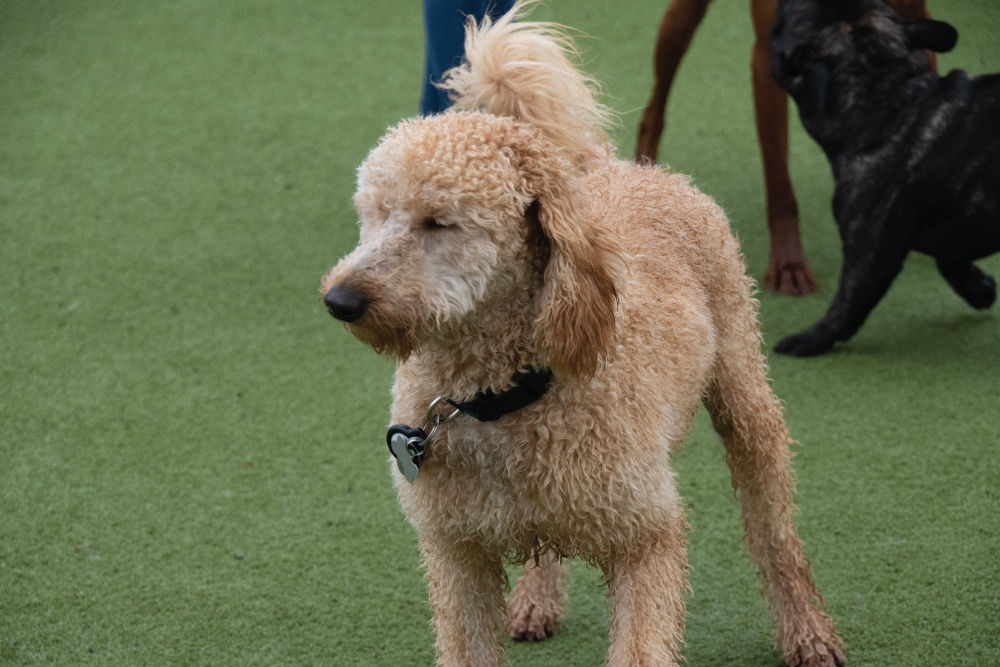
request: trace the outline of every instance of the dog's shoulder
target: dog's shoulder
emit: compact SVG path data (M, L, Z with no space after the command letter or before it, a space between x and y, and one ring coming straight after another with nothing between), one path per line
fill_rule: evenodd
M689 176L657 165L637 165L631 162L616 161L600 172L588 174L589 212L596 224L619 243L627 258L629 287L621 292L626 295L634 291L661 290L669 283L674 289L702 291L705 282L717 275L720 266L740 261L738 246L723 209L713 198L696 187Z

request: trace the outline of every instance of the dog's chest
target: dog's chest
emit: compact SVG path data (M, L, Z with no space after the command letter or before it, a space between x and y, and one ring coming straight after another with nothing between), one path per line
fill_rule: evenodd
M639 468L633 458L627 464L600 440L610 436L594 423L575 429L547 422L543 410L527 408L514 419L485 424L469 420L455 419L437 442L429 443L428 456L414 485L401 480L398 493L404 510L413 523L495 544L504 550L525 551L540 542L555 545L565 555L600 552L606 545L607 536L652 520L658 512L675 513L678 503L666 462L651 461Z

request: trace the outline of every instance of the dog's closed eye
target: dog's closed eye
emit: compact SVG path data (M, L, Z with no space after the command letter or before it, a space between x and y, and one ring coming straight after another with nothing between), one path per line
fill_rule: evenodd
M443 229L447 226L442 224L434 217L425 217L421 222L421 226L428 231L433 231Z

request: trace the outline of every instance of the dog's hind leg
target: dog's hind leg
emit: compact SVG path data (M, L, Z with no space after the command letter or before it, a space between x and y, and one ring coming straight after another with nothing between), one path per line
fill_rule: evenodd
M437 664L448 667L499 667L503 661L503 645L500 637L503 620L503 590L506 578L500 557L471 542L421 535L420 540L436 634Z
M832 666L844 663L844 657L832 621L820 608L821 600L811 577L809 563L803 552L803 545L792 522L794 507L792 498L793 484L786 431L775 399L763 396L771 391L764 383L751 393L759 394L760 406L750 407L755 399L745 394L737 399L746 402L746 410L757 412L752 418L755 424L740 423L719 392L707 402L716 429L723 437L734 488L739 498L746 542L751 554L758 564L766 595L777 618L778 629L776 640L788 665Z
M750 295L733 292L721 296L712 308L717 314L718 345L714 378L704 400L715 428L723 440L734 489L740 502L745 538L749 551L758 564L766 595L777 618L777 641L788 665L832 666L844 662L840 639L829 617L821 609L821 599L812 579L801 541L793 524L793 482L789 435L780 404L767 382L765 361L761 353L755 305Z
M937 265L938 270L955 292L974 308L981 309L990 308L996 299L996 283L994 278L977 267L970 261L962 260L950 261L937 258Z
M817 665L831 666L843 663L844 657L832 621L820 608L821 600L812 579L801 541L793 524L793 482L787 431L778 405L760 368L740 380L741 385L718 383L706 402L715 427L723 438L734 488L739 498L747 545L759 567L766 594L778 621L777 640L788 665Z
M566 577L563 566L555 554L547 552L539 557L537 562L530 562L524 565L522 573L511 594L508 603L508 632L514 639L526 641L540 641L552 636L557 630L566 605L565 581Z

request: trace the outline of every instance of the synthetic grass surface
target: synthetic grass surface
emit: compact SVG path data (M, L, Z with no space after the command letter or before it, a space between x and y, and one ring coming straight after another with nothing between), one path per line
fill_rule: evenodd
M396 506L383 444L393 364L364 348L326 315L318 299L318 277L357 241L350 201L355 168L388 125L416 112L423 40L419 5L399 0L367 3L302 1L47 2L10 0L0 5L0 664L431 664L433 640L414 534ZM946 287L927 258L915 256L858 336L831 355L804 361L771 355L772 376L797 441L798 521L818 582L856 665L1000 664L999 380L1000 315L972 311ZM751 273L759 279L767 262L763 194L751 109L748 61L751 33L746 2L713 4L675 83L661 157L723 203L742 241ZM690 522L691 581L685 651L689 665L779 664L770 642L773 629L740 539L740 526L718 440L702 414L676 464ZM649 92L653 38L665 3L552 0L535 14L582 29L588 69L606 84L607 102L623 113L617 134L622 156L630 156L639 112ZM813 322L826 309L839 271L839 243L829 211L830 169L795 121L791 164L802 211L805 246L823 287L804 300L761 293L763 327L768 344ZM514 665L595 665L606 651L607 604L594 571L573 563L569 612L560 635L540 645L510 644L507 661ZM931 11L959 27L960 44L939 63L980 73L1000 70L1000 10L992 1L931 2ZM996 256L980 265L998 275Z

